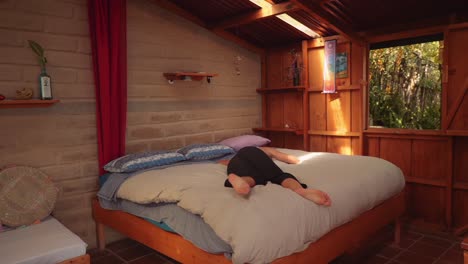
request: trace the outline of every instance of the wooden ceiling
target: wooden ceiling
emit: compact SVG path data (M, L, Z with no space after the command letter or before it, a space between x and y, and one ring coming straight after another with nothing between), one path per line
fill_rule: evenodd
M271 12L261 8L248 0L153 0L158 4L226 38L234 41L250 49L258 52L264 49L313 38L280 20L276 15L286 13L319 34L324 37L340 34L354 41L365 42L365 36L369 34L392 32L414 28L428 27L445 24L468 21L468 0L308 0L266 0L272 4Z

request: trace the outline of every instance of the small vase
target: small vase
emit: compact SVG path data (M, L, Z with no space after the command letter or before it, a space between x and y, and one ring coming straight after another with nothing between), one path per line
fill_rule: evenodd
M296 69L293 76L293 85L295 86L299 86L300 84L300 74L297 69Z

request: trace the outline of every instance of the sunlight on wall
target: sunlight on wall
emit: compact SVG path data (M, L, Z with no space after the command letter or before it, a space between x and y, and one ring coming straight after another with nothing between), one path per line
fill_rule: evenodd
M339 150L339 154L352 155L353 153L352 154L352 149L348 146L341 146Z
M347 125L345 122L343 115L343 110L341 105L341 101L339 97L335 98L330 101L330 105L332 112L332 116L336 131L343 132L348 132ZM330 95L331 98L334 95Z

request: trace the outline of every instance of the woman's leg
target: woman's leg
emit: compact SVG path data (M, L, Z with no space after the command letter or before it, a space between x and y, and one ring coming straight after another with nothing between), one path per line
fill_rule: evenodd
M284 173L273 161L264 151L256 147L245 147L240 150L237 154L245 163L248 163L249 167L253 168L252 174L253 173L256 175L252 175L257 183L258 184L266 184L270 179L278 176Z
M227 167L227 171L228 177L223 185L226 187L232 187L238 193L242 195L247 195L250 191L251 187L255 186L257 184L261 184L263 185L267 183L264 178L256 168L252 166L251 162L243 158L242 152L238 152L229 162Z
M303 188L303 186L294 178L287 178L282 181L281 185L286 188L290 189L295 192L302 196L304 198L314 202L315 203L319 205L330 206L331 204L331 200L329 196L324 192L319 190L313 189Z
M232 173L228 175L228 179L226 181L231 184L227 187L232 187L238 194L245 195L249 194L250 192L251 187L255 186L256 185L255 181L252 177L248 176L239 176L233 173ZM225 185L226 187L226 182Z

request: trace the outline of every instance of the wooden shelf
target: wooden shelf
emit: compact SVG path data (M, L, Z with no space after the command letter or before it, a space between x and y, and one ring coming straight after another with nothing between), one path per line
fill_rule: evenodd
M447 183L440 179L428 179L413 177L405 177L406 181L410 183L414 183L432 186L441 187L447 187Z
M210 83L213 76L214 77L219 75L215 73L197 72L173 72L171 73L163 73L163 76L167 79L170 84L173 84L175 80L181 80L188 81L192 80L199 81L203 79L204 78L206 78L208 83Z
M448 130L446 131L447 135L456 136L468 136L468 131L466 130Z
M318 135L327 136L346 137L359 137L361 133L357 132L341 131L329 131L313 130L309 130L308 133L310 135Z
M283 132L294 133L297 135L303 135L304 133L303 129L282 128L279 127L277 128L253 128L252 130L255 132Z
M56 99L50 100L30 99L28 100L4 100L0 101L0 108L32 108L49 107L56 103L60 102L60 100Z
M336 90L337 92L342 91L347 91L360 90L361 88L361 86L359 85L340 85L339 87L338 85ZM313 87L308 89L307 88L307 92L312 93L322 93L323 89L320 87Z
M257 89L255 90L259 93L278 92L282 92L295 91L293 92L299 91L303 91L305 88L305 86L289 86L285 87L269 88L265 88Z

